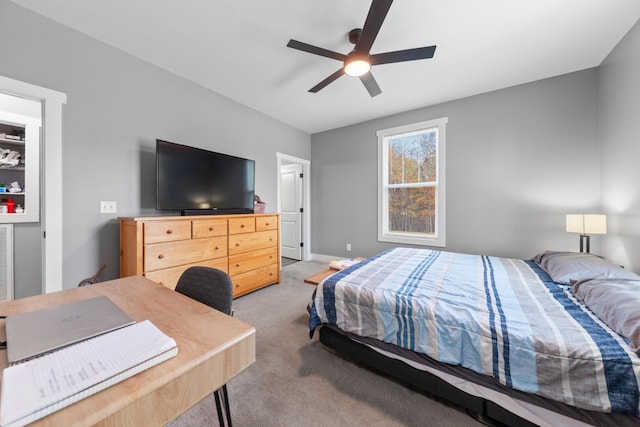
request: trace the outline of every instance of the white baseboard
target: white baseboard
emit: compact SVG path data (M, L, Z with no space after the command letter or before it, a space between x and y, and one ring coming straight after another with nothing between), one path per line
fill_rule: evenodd
M325 262L329 263L330 262L334 260L339 260L344 258L344 257L319 254L311 253L310 256L311 254L310 260L314 261Z
M310 256L309 260L313 261L326 262L328 263L332 261L335 261L344 259L355 258L355 257L336 256L320 254L311 253Z

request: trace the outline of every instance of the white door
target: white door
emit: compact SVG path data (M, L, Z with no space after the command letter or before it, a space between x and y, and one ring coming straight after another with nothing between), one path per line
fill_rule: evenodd
M283 257L299 260L302 260L302 208L303 204L302 189L302 165L298 164L290 164L281 166L280 176L281 184L281 255Z

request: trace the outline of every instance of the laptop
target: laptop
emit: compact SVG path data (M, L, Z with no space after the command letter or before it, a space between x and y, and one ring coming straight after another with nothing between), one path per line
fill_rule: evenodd
M135 323L135 321L104 295L83 300L6 317L6 327L7 356L10 364L24 361L58 349Z

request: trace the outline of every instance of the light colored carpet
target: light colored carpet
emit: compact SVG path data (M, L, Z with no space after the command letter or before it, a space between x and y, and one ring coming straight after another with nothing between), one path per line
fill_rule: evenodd
M284 267L288 266L289 265L298 262L299 260L283 257L281 259L281 266Z
M373 426L477 426L482 425L457 409L435 401L396 382L343 359L322 346L316 337L309 339L306 308L315 287L304 283L302 279L326 268L326 264L317 262L298 262L283 268L282 282L234 300L234 316L256 327L256 362L231 380L227 385L230 399L233 425L237 427L256 426ZM213 398L209 396L167 426L176 427L218 426L217 415Z

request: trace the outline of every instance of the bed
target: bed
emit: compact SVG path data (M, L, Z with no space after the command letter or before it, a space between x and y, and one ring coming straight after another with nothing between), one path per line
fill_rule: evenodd
M640 344L640 277L600 257L589 254L547 251L529 260L465 254L425 249L393 248L332 275L319 284L308 307L310 336L318 329L323 344L434 396L452 401L482 420L494 420L510 425L640 425L640 358L636 353Z

